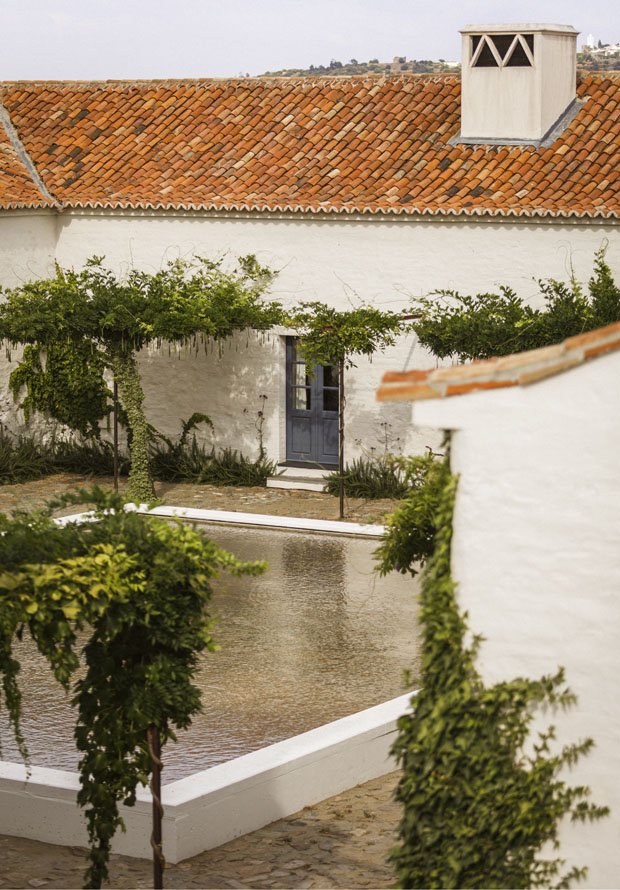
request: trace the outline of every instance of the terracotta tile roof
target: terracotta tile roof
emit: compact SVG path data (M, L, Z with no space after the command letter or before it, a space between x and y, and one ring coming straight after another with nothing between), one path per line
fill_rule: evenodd
M19 82L0 85L0 99L50 193L66 207L141 208L438 214L612 217L620 216L620 167L617 156L620 137L620 77L608 73L583 76L577 90L584 105L560 137L549 148L449 145L449 140L459 132L460 84L459 76L403 75L381 77L119 82Z
M45 197L33 180L29 171L13 145L0 119L0 209L10 209L24 207L52 207L54 203Z
M620 349L620 321L602 328L569 338L558 344L508 356L422 371L416 370L405 372L386 372L377 393L377 400L382 401L415 401L441 398L469 393L478 390L488 390L529 384L560 373L606 353Z

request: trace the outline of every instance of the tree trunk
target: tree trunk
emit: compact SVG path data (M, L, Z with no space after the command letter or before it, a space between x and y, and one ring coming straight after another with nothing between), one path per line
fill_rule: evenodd
M114 487L115 493L118 493L119 485L119 456L118 425L118 385L115 377L113 383L113 465Z
M345 404L344 381L344 361L339 363L338 373L339 387L339 399L338 403L339 407L339 518L344 519L344 479L345 469L344 446L344 414Z
M125 410L132 437L130 448L131 464L128 483L128 496L137 503L153 500L155 496L154 487L149 465L148 444L149 438L148 427L143 407L144 395L134 353L118 349L111 352L110 361L118 387L120 400Z
M153 890L163 890L163 874L165 866L165 860L162 850L162 824L163 808L161 802L161 773L162 769L160 735L157 727L151 723L147 730L147 739L152 768L150 785L152 797L152 826L151 845L153 853Z

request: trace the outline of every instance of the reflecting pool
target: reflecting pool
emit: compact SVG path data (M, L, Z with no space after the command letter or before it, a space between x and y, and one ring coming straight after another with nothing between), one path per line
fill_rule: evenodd
M176 744L169 744L164 751L164 782L168 782L403 694L403 670L418 668L417 582L395 574L380 579L374 572L373 554L378 540L216 525L199 527L217 543L243 559L266 559L270 565L263 577L238 579L224 576L215 581L211 611L221 618L214 634L223 650L204 654L197 681L203 692L203 710ZM58 688L42 658L25 642L16 649L22 668L20 684L24 694L23 728L34 765L75 770L78 758L72 739L74 717L66 697ZM3 760L19 760L6 720L0 716Z

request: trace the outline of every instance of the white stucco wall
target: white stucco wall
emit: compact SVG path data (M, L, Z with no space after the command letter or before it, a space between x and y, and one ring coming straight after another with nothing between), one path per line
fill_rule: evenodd
M57 234L57 213L50 211L0 211L0 287L16 286L26 281L53 274Z
M0 288L10 288L21 284L29 280L53 275L57 230L57 213L49 211L16 211L4 212L0 211ZM4 348L0 348L0 423L11 429L18 429L23 423L23 418L8 389L8 379L11 371L21 355L21 349L15 349L10 352L11 362Z
M456 288L465 291L487 290L507 282L532 299L537 293L534 277L568 277L572 268L584 281L591 275L593 254L606 240L610 240L609 259L620 270L620 240L613 238L613 228L594 226L392 221L362 218L354 220L182 215L119 215L102 214L63 215L56 254L59 264L79 266L94 252L105 255L107 264L120 272L132 265L152 270L177 257L256 254L261 262L279 271L271 293L289 306L300 300L322 300L344 309L360 300L397 311L406 306L411 296L420 296L440 288ZM261 392L267 394L266 443L272 456L284 459L284 344L272 335L266 349L255 344L247 351L239 343L224 352L223 360L150 358L143 360L148 407L156 427L167 433L176 433L179 418L201 409L213 417L219 442L249 449L256 446L254 422ZM374 393L386 368L434 366L435 360L425 351L416 348L410 356L412 337L370 363L362 359L347 377L347 444L349 457L374 448L381 451L386 438L391 449L422 451L426 445L437 447L440 441L431 431L412 428L409 405L375 405Z
M534 277L568 278L572 268L583 281L591 275L593 254L608 239L610 264L620 271L620 242L611 226L490 222L441 222L359 217L354 219L190 214L130 214L65 212L57 217L56 260L63 266L81 267L92 254L104 255L108 266L120 273L132 266L157 271L167 260L182 257L256 254L261 262L279 271L271 294L289 305L301 300L322 300L344 309L361 301L396 310L406 307L411 296L421 296L441 287L480 292L506 282L531 299L537 294ZM170 436L178 433L179 421L200 409L214 420L217 443L256 452L257 440L254 425L262 394L267 394L265 440L271 457L285 458L284 341L273 334L264 342L244 336L225 346L222 358L148 353L141 357L149 417L156 427ZM370 361L360 360L356 369L347 374L347 457L374 449L381 452L386 442L390 450L418 451L440 445L436 432L412 427L410 405L375 404L374 395L384 370L405 367L432 367L437 363L426 351L416 348L411 353L412 337L406 337L394 348Z
M590 866L586 887L618 887L620 864L620 702L618 687L620 668L620 476L617 465L620 448L620 353L616 352L539 383L415 404L414 420L452 430L452 468L460 476L455 510L452 567L460 604L469 614L470 630L485 637L478 663L488 683L520 676L537 677L565 666L568 684L578 696L578 706L564 714L546 714L536 720L539 728L555 723L562 744L592 737L597 747L567 776L572 783L590 785L594 802L611 806L612 817L594 824L564 825L561 852L573 864Z

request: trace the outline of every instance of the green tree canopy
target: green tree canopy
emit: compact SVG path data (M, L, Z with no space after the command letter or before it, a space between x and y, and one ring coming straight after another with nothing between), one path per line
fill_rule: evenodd
M354 366L353 358L360 355L371 357L376 352L394 344L398 335L406 329L402 315L396 312L381 310L371 306L361 306L348 310L340 311L322 302L301 302L289 317L289 322L298 334L298 348L308 365L335 365Z
M119 387L119 395L132 435L129 492L136 500L147 500L154 495L148 461L148 427L143 408L144 396L136 360L136 353L147 344L169 342L186 345L198 338L220 340L246 328L267 329L280 320L280 303L265 300L263 296L274 275L250 256L240 259L234 271L223 271L222 263L201 259L172 262L155 274L132 269L123 279L105 267L101 258L93 257L81 271L58 269L54 278L30 282L4 293L5 299L0 306L0 338L11 344L30 344L35 350L57 352L60 344L67 344L75 350L82 362L86 359L85 344L93 350L93 361L113 372ZM29 388L30 408L42 406L53 413L54 399L36 400L37 389L34 385ZM12 380L16 390L25 379L19 375ZM67 420L67 411L58 418ZM72 399L55 400L65 404Z
M469 296L453 291L440 291L413 304L413 311L418 317L412 325L421 343L440 358L455 357L462 361L505 355L554 344L564 339L620 320L620 291L605 260L604 249L595 255L594 271L586 290L573 278L567 283L554 280L540 281L539 286L543 299L542 308L534 308L510 288L501 286L498 293L485 293Z
M241 562L190 527L124 510L124 499L95 489L70 494L41 512L0 518L0 703L7 712L23 757L27 759L27 743L21 731L20 666L12 647L26 633L48 662L57 681L71 694L76 713L75 741L81 755L78 803L85 808L91 848L91 862L86 885L97 888L106 877L111 840L122 823L118 804L134 805L139 784L146 784L152 768L147 741L147 727L156 726L163 743L175 737L175 731L187 728L200 706L200 692L193 681L201 651L217 649L212 638L213 623L207 611L213 577L223 570L239 575L261 573L265 564ZM71 503L94 505L93 521L59 527L52 519L53 508ZM74 682L82 651L84 674Z

